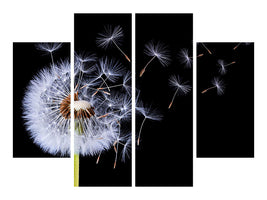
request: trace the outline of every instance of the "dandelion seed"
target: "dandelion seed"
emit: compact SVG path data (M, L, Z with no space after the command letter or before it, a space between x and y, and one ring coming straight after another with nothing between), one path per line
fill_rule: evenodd
M239 45L242 43L239 43L232 49L235 50L239 47Z
M207 50L209 54L213 54L211 52L204 43L201 43L203 47Z
M147 118L148 119L156 121L160 121L162 119L162 115L158 113L158 111L150 106L148 107L144 107L142 102L140 100L136 106L136 111L137 111L143 115L144 117L144 118L141 124L138 135L137 143L138 147L140 143L140 140L142 129Z
M216 89L215 88L217 89L217 93L218 95L222 95L224 92L224 85L223 81L216 77L212 80L212 84L213 86L206 89L201 92L203 94L212 89Z
M50 54L52 62L53 66L54 64L53 54L52 53L60 48L61 48L62 44L63 43L38 43L37 45L36 43L36 48L41 51L43 51Z
M227 71L226 68L227 67L231 65L237 63L234 61L230 63L226 64L225 64L224 60L220 60L222 59L218 60L218 64L220 68L219 71L223 76L226 72Z
M178 55L179 59L182 65L183 63L187 68L191 68L192 66L192 57L190 57L188 53L188 49L181 49Z
M154 43L152 40L145 45L145 48L144 53L149 56L152 57L147 63L143 69L142 69L140 73L140 76L141 78L149 64L156 58L158 59L162 66L168 66L171 60L170 57L170 53L165 44L161 42Z
M249 45L252 43L248 42L245 42L247 43L239 43L232 49L235 50L242 44Z
M106 49L113 44L114 45L115 45L118 50L124 55L126 59L130 62L130 61L129 57L125 54L119 46L123 37L123 31L121 27L119 26L114 27L110 25L104 27L104 31L103 33L99 33L99 35L97 38L97 44L98 46L103 48Z
M169 84L170 86L175 88L175 92L170 103L168 108L170 109L176 96L179 95L185 95L189 92L190 92L192 87L186 83L188 83L188 81L186 82L182 82L180 77L178 76L180 75L174 76L176 75L172 75L169 80Z

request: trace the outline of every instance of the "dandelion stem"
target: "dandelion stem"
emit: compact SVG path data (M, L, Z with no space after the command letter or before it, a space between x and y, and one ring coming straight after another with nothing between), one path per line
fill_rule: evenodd
M212 54L210 50L206 47L207 46L203 44L205 43L201 43L206 50L207 50L209 54Z
M74 187L78 187L79 185L79 154L74 154Z
M140 74L140 76L141 78L144 73L147 67L153 60L156 56L153 56L148 62L145 66L141 71Z
M140 142L140 137L143 126L146 119L146 116L142 122L139 132L137 143L138 147Z
M168 109L170 109L172 105L177 93L179 89L180 88L177 88L173 96L170 104L169 105Z
M112 38L112 41L114 44L118 49L125 57L130 63L131 61L129 58L121 49Z
M207 91L211 89L216 88L216 86L211 86L213 87L210 87L206 89L201 92L203 94L207 92Z

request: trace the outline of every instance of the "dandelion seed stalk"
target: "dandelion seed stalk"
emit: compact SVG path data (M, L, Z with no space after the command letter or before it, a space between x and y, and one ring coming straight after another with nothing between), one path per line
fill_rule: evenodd
M146 117L145 117L142 122L139 132L137 143L138 147L140 143L140 137L144 123L146 119Z
M103 81L101 85L99 87L99 88L97 88L96 92L92 95L92 97L96 95L99 91L100 89L98 89L102 87L104 83L106 85L109 91L110 91L109 87L106 82L108 78L107 76L106 79L105 78L104 80L102 76L101 78Z
M212 54L210 50L208 49L204 43L201 43L206 50L207 50L209 54Z
M148 62L145 66L141 71L140 73L140 77L142 77L148 65L153 61L156 56L153 56Z
M216 86L211 86L213 87L210 87L206 89L201 92L203 94L212 89L216 88Z
M168 109L170 109L172 105L177 93L179 89L180 88L177 88L173 96L170 104L169 105Z
M100 87L96 89L101 90L107 89L110 88L108 89L112 88L119 87L123 86L123 84L117 84L119 85L115 85L107 87Z
M234 61L230 63L225 65L224 67L229 66L236 63L235 61Z
M131 60L129 58L122 50L116 43L112 38L112 40L113 44L117 47L119 51L123 54L128 61L131 62Z
M100 159L101 154L100 152L96 161L96 164L98 164Z
M239 43L232 49L235 50L239 47L239 45L242 43Z
M197 56L197 57L201 57L205 55L203 53L198 55ZM193 59L193 55L192 57L189 57Z

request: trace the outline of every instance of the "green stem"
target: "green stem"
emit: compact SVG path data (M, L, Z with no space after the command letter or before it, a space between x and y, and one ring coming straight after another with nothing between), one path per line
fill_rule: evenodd
M79 185L79 154L74 154L74 187L78 187Z

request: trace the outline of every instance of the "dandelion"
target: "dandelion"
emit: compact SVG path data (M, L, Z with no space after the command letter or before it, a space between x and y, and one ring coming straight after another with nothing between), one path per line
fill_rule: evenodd
M104 27L104 31L103 33L99 33L99 35L97 38L97 44L98 46L103 48L106 49L110 46L113 45L115 45L118 50L122 53L129 62L131 61L129 58L122 50L119 46L122 40L123 36L123 31L121 27L120 26L116 26L114 27L110 25Z
M212 84L213 86L210 87L206 89L201 92L203 94L212 89L216 89L215 88L217 89L217 93L218 95L222 95L224 92L224 85L223 81L216 77L214 79L213 77Z
M209 54L213 54L211 52L204 43L201 43L203 47L207 50Z
M226 67L230 66L231 65L237 63L234 61L230 63L226 64L225 64L224 60L220 60L222 59L218 60L218 64L220 68L219 71L223 76L226 72Z
M162 115L158 113L159 112L155 109L151 107L153 106L144 106L142 101L139 101L136 106L136 111L137 111L142 114L144 118L141 124L138 135L137 144L138 145L140 144L140 140L142 129L147 118L148 119L156 121L160 121L162 119Z
M182 82L180 77L178 76L180 75L174 76L176 75L172 75L169 79L169 85L174 88L175 88L175 92L170 103L168 108L170 109L176 96L179 95L185 95L189 92L190 92L192 87L186 83L188 83L188 81L186 82Z
M115 169L117 162L119 145L123 146L120 152L123 162L129 153L129 150L131 133L123 131L124 127L122 123L128 123L131 118L131 96L126 91L122 92L118 95L118 90L110 90L109 94L102 92L93 95L98 87L103 84L103 77L99 77L99 71L101 71L102 76L106 76L105 83L110 85L115 84L126 73L116 60L103 58L98 60L94 55L83 56L75 54L74 72L75 74L74 81L75 85L74 94L74 166L74 185L79 186L79 156L97 156L97 164L100 160L100 155L111 149L116 149L116 154L114 164ZM27 129L34 141L43 151L51 154L70 155L70 110L71 97L70 86L71 78L69 61L63 61L51 67L42 69L33 79L27 88L23 102L23 115Z
M140 73L140 76L141 78L149 64L156 58L158 59L162 66L168 66L171 60L170 57L170 53L165 44L161 42L154 43L152 40L145 45L145 48L144 53L149 56L152 57L147 63L143 69L142 69Z

